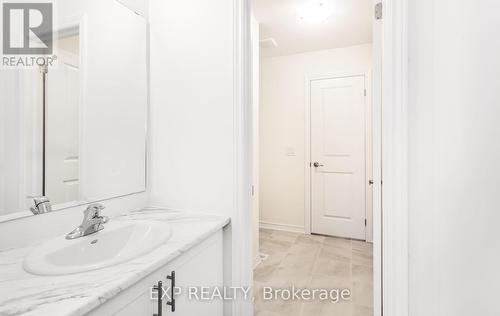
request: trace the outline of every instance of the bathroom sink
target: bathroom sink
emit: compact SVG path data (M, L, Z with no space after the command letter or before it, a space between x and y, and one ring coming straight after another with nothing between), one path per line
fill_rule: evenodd
M172 233L169 225L161 222L145 221L112 221L104 225L104 229L94 234L72 240L68 240L63 236L48 241L31 252L24 260L23 267L27 272L38 275L61 275L77 273L99 269L119 264L146 254L167 241Z

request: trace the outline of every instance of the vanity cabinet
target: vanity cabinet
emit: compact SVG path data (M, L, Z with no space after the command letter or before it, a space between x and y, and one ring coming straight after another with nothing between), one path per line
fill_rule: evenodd
M128 288L87 315L94 316L149 316L160 315L158 310L157 291L153 288L161 280L165 293L171 294L170 287L173 281L168 278L174 271L176 286L181 293L174 296L175 302L175 311L172 311L172 306L166 303L171 300L167 297L163 297L161 315L188 316L218 316L223 314L223 300L202 300L200 293L202 287L208 287L212 291L214 287L223 287L223 242L221 230L207 239L164 266ZM191 300L188 292L191 287L191 294ZM200 299L196 299L195 292Z

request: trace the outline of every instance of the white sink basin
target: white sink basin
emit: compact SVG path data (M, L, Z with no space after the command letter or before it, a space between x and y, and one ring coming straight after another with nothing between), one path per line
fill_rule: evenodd
M94 234L72 240L68 240L63 236L48 241L30 253L24 260L23 267L29 273L40 275L61 275L77 273L104 268L122 263L138 257L151 251L167 241L172 234L170 226L161 222L145 221L111 221L106 224L104 229Z

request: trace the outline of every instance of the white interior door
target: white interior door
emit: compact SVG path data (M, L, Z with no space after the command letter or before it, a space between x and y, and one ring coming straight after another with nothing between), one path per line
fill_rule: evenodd
M46 195L50 197L52 202L56 204L77 200L79 196L79 104L80 92L79 56L60 49L58 55L59 63L58 67L51 68L47 74L46 119L46 171L45 175Z
M311 211L312 233L322 234L357 239L365 240L366 188L366 129L365 76L353 76L311 81L311 162Z

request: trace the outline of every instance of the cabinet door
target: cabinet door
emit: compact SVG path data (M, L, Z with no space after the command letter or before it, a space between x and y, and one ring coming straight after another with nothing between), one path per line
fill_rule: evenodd
M170 263L154 272L96 309L88 313L87 316L151 316L159 314L157 296L153 288L161 280L164 291L170 294L171 280L166 278L174 270L176 275L176 286L182 290L181 294L175 296L175 312L171 311L171 306L166 304L169 298L164 296L162 302L162 316L223 316L223 301L219 299L211 300L202 300L200 296L200 287L208 287L212 290L215 286L221 289L223 282L223 249L222 230L198 245L194 247ZM189 286L198 289L198 298L190 299L188 292Z
M116 316L149 316L153 315L154 311L150 296L150 290L148 289L144 293L122 309L113 315Z
M197 247L169 265L170 271L175 271L176 286L183 292L175 297L175 312L171 312L171 306L164 304L163 315L188 316L223 316L223 301L219 299L211 300L203 300L200 293L201 287L210 287L210 294L215 286L222 290L223 282L223 252L222 233L220 232L202 244L203 247ZM188 292L190 287L197 290L198 300L194 294L190 296ZM170 279L163 283L166 290L171 284Z

